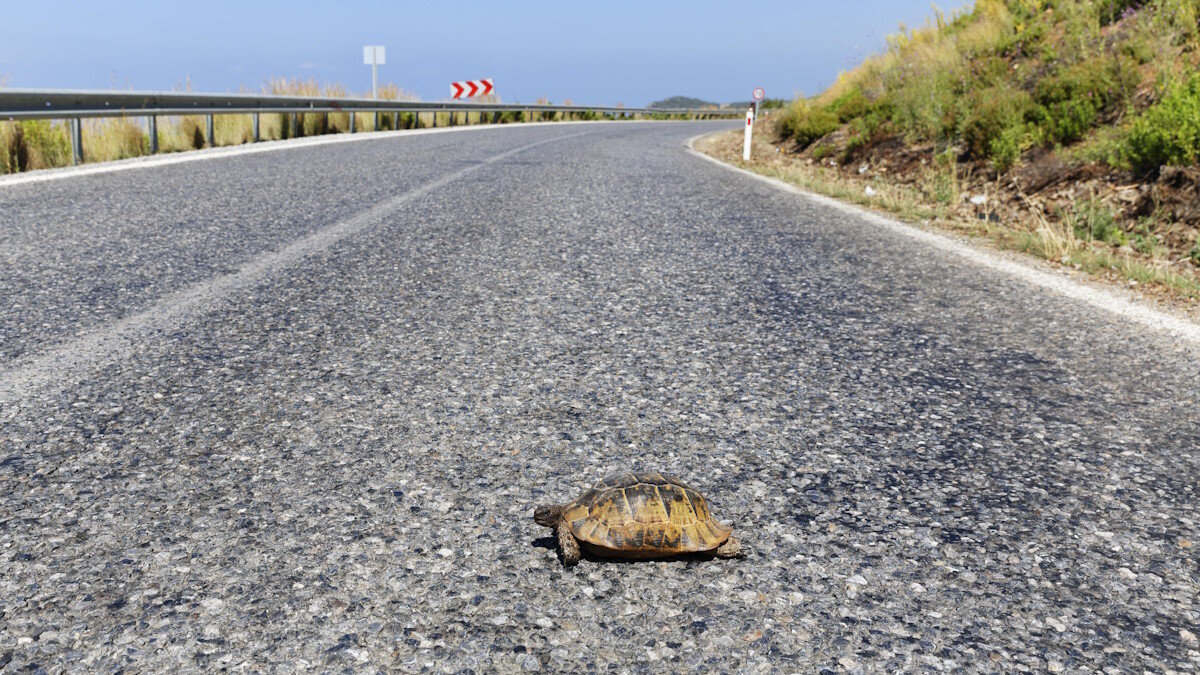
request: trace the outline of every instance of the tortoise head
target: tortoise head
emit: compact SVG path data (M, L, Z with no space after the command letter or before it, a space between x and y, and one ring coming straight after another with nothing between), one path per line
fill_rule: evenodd
M537 506L534 513L534 520L539 525L552 528L556 527L562 515L563 507L558 505L553 505L549 506Z

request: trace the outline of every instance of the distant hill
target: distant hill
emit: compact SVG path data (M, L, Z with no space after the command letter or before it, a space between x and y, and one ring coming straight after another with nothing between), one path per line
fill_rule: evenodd
M692 108L720 107L720 104L714 103L691 97L681 96L673 96L662 100L651 103L646 107L653 109L669 109Z

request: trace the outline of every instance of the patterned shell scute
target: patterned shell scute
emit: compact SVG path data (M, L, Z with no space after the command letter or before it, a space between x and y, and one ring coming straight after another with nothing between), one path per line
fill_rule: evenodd
M656 473L627 473L606 477L567 507L565 517L574 535L583 542L614 551L631 553L666 554L697 552L715 549L729 538L732 529L713 519L703 497L695 490L679 482Z

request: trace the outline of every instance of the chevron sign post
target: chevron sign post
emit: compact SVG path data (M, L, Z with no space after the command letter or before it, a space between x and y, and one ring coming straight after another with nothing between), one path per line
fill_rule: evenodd
M488 95L492 93L494 88L492 79L486 77L486 79L455 82L451 82L451 98L455 99L468 98L483 95Z

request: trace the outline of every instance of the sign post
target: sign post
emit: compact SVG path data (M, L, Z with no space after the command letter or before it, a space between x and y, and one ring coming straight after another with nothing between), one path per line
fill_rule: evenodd
M747 111L744 143L743 152L743 161L749 161L751 156L751 145L754 119L757 118L759 102L763 100L765 96L764 88L758 87L753 90L753 102Z
M364 65L372 65L372 98L377 99L377 66L385 64L385 46L364 46L363 50L364 56Z

